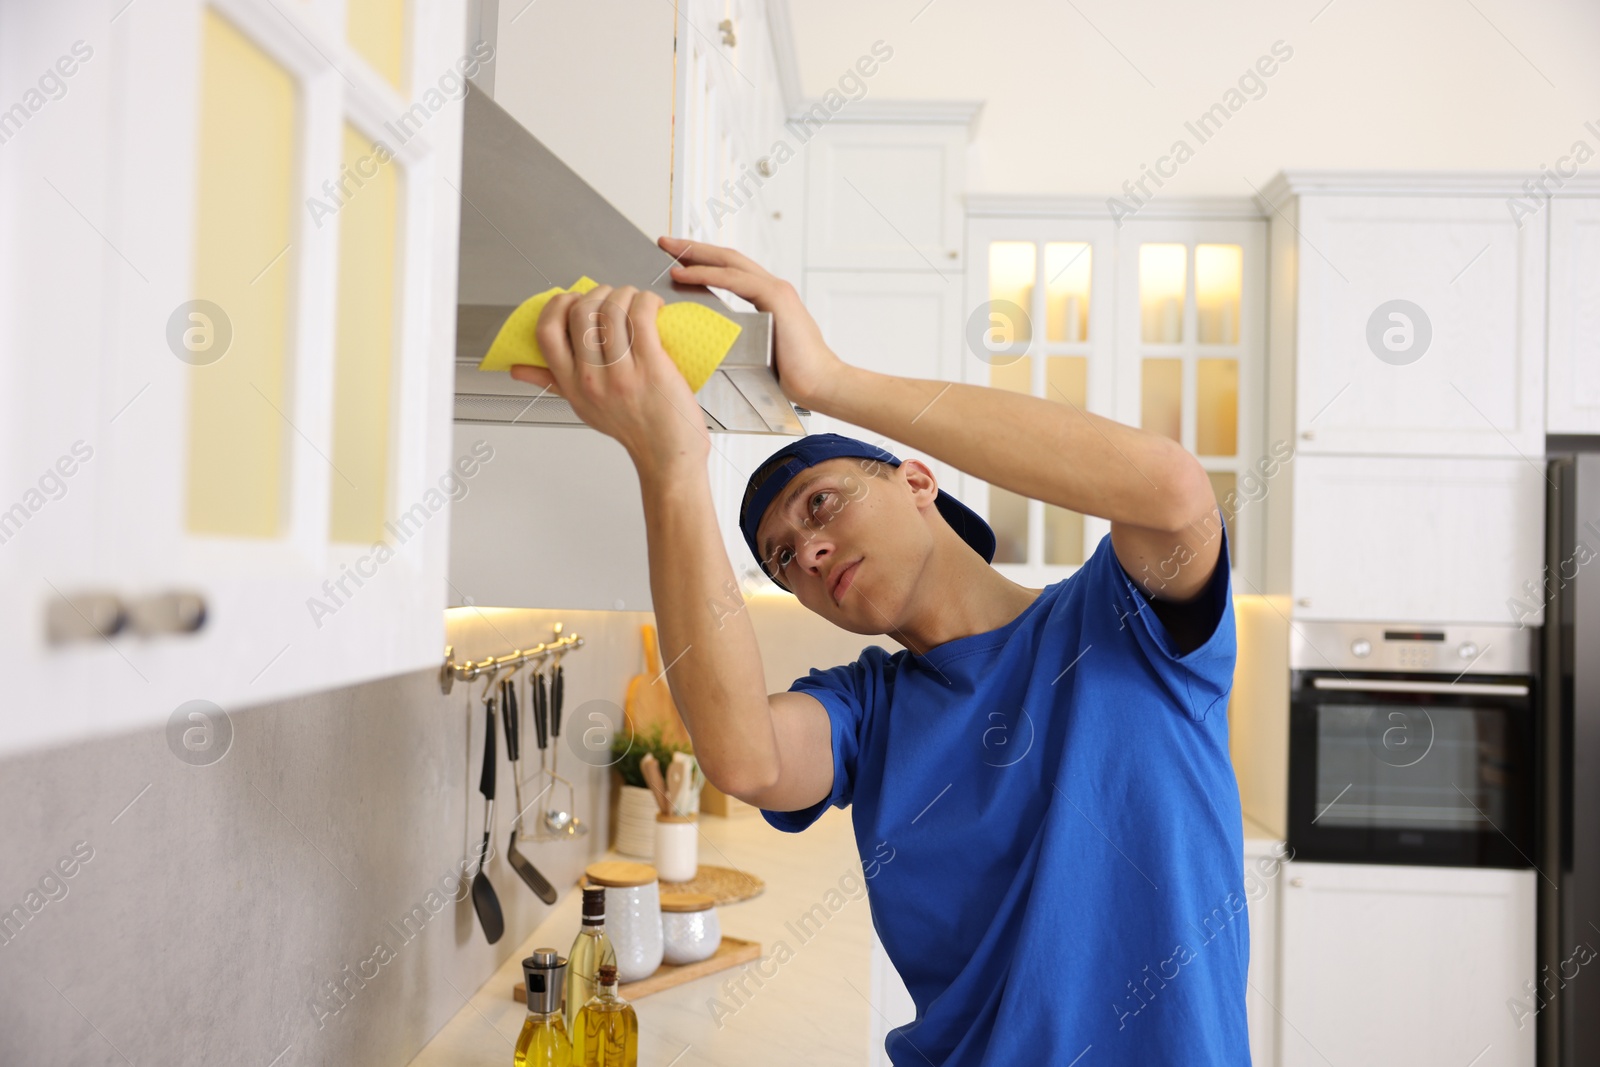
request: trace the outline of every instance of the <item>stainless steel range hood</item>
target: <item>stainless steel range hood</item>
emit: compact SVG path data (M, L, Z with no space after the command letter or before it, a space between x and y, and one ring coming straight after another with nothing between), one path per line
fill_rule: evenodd
M667 275L672 259L488 96L472 85L465 100L456 363L456 422L580 424L567 402L520 382L503 373L476 370L505 319L529 296L556 286L568 286L583 274L605 283L654 289L670 302L691 300L711 307L743 326L732 351L697 396L711 429L740 432L803 434L796 411L781 394L773 365L771 314L735 312L705 288L673 284Z

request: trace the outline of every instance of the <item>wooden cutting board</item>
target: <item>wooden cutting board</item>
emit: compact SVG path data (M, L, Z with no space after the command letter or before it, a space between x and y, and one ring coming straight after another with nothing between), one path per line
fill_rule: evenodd
M625 699L625 714L631 728L636 732L647 732L659 724L662 730L663 740L670 744L690 744L690 738L673 700L663 667L655 626L647 624L641 627L644 648L646 673L634 676L629 683Z

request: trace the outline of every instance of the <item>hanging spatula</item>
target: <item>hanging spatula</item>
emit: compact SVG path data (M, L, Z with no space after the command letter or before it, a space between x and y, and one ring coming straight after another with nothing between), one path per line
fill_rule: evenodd
M494 805L496 762L496 741L495 704L493 694L486 692L484 701L486 712L486 731L484 745L484 763L480 781L480 791L485 799L485 825L479 866L472 883L472 895L475 909L489 944L497 942L504 932L504 918L497 895L486 874Z

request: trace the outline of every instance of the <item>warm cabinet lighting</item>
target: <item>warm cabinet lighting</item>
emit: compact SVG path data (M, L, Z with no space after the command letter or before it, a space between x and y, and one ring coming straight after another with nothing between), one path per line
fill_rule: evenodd
M1139 265L1139 280L1142 342L1156 344L1174 344L1183 342L1183 322L1187 271L1187 247L1181 244L1145 244L1140 246Z
M1209 456L1233 456L1237 454L1239 376L1237 360L1230 358L1199 358L1196 362L1197 376L1195 453Z
M1085 342L1088 336L1088 316L1092 257L1091 246L1084 242L1050 242L1045 245L1046 308L1046 340L1053 342Z
M989 300L994 304L1009 302L1021 310L1022 314L1006 313L1000 308L991 308L988 348L999 351L1013 345L1025 344L1031 340L1030 319L1036 272L1036 247L1033 242L1002 241L991 243L989 251Z
M1199 344L1237 344L1239 340L1240 307L1243 273L1243 252L1239 245L1200 244L1195 247L1197 333Z

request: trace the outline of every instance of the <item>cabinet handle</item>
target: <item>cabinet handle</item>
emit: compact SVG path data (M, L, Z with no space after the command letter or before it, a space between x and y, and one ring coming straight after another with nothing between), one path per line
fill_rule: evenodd
M133 632L146 636L193 633L202 628L207 616L205 599L199 594L187 591L173 591L135 599L129 602L127 609L128 625Z
M770 157L763 157L757 161L756 169L761 176L770 178L775 172L775 166Z
M959 250L949 250L947 253L947 257L952 260L959 259Z
M1308 429L1303 431L1302 431L1300 435L1303 440L1312 440L1315 438L1315 434L1313 430Z
M110 637L120 632L127 624L127 614L120 599L111 593L88 592L70 597L58 596L49 603L46 609L45 629L48 642L52 644L63 644Z
M1302 877L1295 877L1290 880L1290 885L1295 888L1302 888L1305 884L1305 879Z
M730 48L736 45L736 37L734 24L731 19L724 18L718 25L717 28L720 32L723 45Z
M1306 607L1311 607L1311 598L1307 597L1301 597L1296 600L1297 606Z

